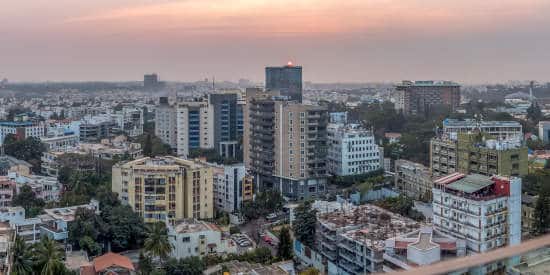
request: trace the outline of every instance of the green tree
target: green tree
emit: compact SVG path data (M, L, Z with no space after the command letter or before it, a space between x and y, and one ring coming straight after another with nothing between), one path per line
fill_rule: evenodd
M141 251L140 250L138 266L139 270L138 274L143 275L148 275L152 273L154 268L153 265L152 260L149 256L143 255L145 254Z
M13 254L13 260L11 270L12 270L11 274L16 275L28 275L32 274L33 261L32 260L32 254L29 248L23 239L17 236L14 242L12 250Z
M142 149L143 147L143 154L148 157L152 157L153 155L152 147L153 147L151 134L147 134L145 138L145 139Z
M111 244L111 247L114 252L118 252L127 250L140 248L145 237L145 225L142 217L135 213L128 205L121 205L115 207L102 210L101 215L105 223L109 225L108 239Z
M25 209L25 213L27 218L32 218L36 216L41 213L45 205L44 200L37 198L31 187L25 184L20 190L18 194L13 197L11 204L14 206L20 206Z
M75 212L75 220L69 224L69 242L72 243L75 248L79 248L85 250L91 256L95 256L101 254L102 250L102 246L96 242L103 242L108 232L108 225L102 220L100 216L96 215L94 211L84 208L78 208Z
M311 208L311 202L306 201L296 208L295 219L293 223L293 229L295 238L305 245L312 247L314 244L314 238L316 230L316 223L317 219L316 214L316 210Z
M535 221L534 225L536 234L541 235L547 233L550 226L550 186L545 185L541 189L541 191L536 201L534 213L534 217Z
M48 238L42 238L36 245L33 253L35 257L35 261L38 272L42 275L55 275L62 274L66 273L64 265L62 261L63 255L63 250L61 246L56 242Z
M317 269L313 267L310 267L306 269L299 273L299 275L319 275L320 273Z
M199 257L193 256L194 257L189 257L181 259L170 258L167 262L165 268L167 274L174 275L202 275L206 267L203 261Z
M89 236L84 236L79 240L78 245L79 247L87 252L89 256L97 256L102 254L102 248L100 244L99 244L93 239Z
M161 261L165 260L169 255L173 249L171 244L168 238L166 225L162 222L158 222L153 224L148 225L147 230L147 236L144 243L144 248L150 255L154 257L158 257Z
M284 200L280 193L276 191L268 190L264 192L260 192L252 202L244 202L241 210L242 214L249 220L256 219L279 210L283 207Z
M279 236L279 243L277 251L277 257L281 260L287 260L292 258L292 241L289 230L286 226L282 228L281 228Z
M41 159L42 153L46 151L46 148L39 138L33 137L29 137L25 139L19 140L16 136L12 134L8 134L4 141L4 148L5 154L24 160L30 163L32 167L33 172L40 173L41 165Z

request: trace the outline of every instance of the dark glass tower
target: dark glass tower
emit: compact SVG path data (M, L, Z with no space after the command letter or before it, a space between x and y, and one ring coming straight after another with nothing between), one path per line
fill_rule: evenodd
M289 62L288 66L278 67L266 67L266 82L265 87L267 91L279 91L281 96L287 96L291 100L295 101L302 102L302 67L293 65Z

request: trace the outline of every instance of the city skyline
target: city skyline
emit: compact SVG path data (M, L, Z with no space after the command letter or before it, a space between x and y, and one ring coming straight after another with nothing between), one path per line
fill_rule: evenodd
M157 72L161 80L190 81L214 76L220 80L236 81L241 78L262 82L264 67L284 65L289 60L304 67L303 80L318 82L362 82L395 81L403 79L447 79L467 83L479 83L531 79L547 81L545 60L549 57L550 40L544 34L550 31L550 20L545 16L550 10L550 3L542 0L460 1L435 1L355 0L343 2L332 0L274 1L252 0L228 1L221 0L151 1L147 0L91 1L25 1L6 3L0 11L0 33L6 43L1 43L2 63L0 77L16 81L138 81L146 72Z

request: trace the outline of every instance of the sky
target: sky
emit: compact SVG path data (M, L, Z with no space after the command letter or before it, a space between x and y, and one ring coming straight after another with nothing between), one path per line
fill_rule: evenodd
M264 81L264 66L283 65L290 61L303 66L303 80L318 82L358 82L427 79L452 80L467 83L481 83L511 80L550 81L550 0L247 0L4 0L0 9L0 78L7 78L11 81L120 81L141 80L145 73L157 72L162 80L177 81L192 81L207 78L236 81L241 78Z

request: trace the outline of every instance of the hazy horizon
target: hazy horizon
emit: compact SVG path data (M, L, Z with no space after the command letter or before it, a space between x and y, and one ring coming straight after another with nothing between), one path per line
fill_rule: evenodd
M86 1L64 0L20 0L5 3L0 10L0 34L3 40L0 44L0 78L8 78L11 82L76 81L140 81L144 73L157 72L162 80L187 82L214 76L220 80L236 81L242 78L262 83L265 66L282 65L290 60L303 67L304 80L319 83L340 83L390 82L406 79L443 79L466 83L490 83L530 79L547 82L547 62L550 57L550 1L534 0L443 1L439 0L304 0L300 1L238 0L102 0Z

